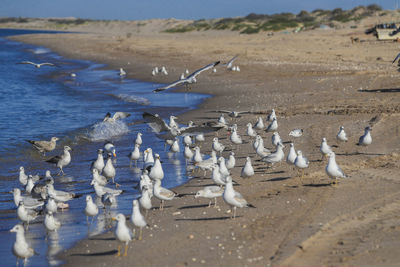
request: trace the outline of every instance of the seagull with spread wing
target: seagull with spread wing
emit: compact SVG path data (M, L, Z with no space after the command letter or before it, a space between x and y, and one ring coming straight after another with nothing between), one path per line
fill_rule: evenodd
M36 63L29 61L23 61L16 64L28 64L33 65L37 68L40 68L42 66L51 66L56 67L56 65L52 63L47 62L41 63Z
M220 66L226 66L227 69L231 70L233 66L233 62L237 59L238 55L235 56L226 63L225 63Z
M152 129L157 135L159 137L166 140L173 140L177 136L195 135L201 133L206 133L219 130L224 127L216 127L205 125L191 125L183 127L171 127L157 114L152 114L145 111L142 116L145 121Z
M196 77L198 75L202 72L207 70L213 68L221 62L219 61L215 61L217 62L211 63L195 71L189 75L185 78L184 79L180 79L163 87L158 88L152 91L154 92L158 92L163 91L170 88L174 87L180 84L189 85L193 83L197 82Z
M126 112L115 112L115 113L112 117L110 112L108 112L105 116L103 120L103 122L114 122L120 119L126 118L130 116L130 114Z

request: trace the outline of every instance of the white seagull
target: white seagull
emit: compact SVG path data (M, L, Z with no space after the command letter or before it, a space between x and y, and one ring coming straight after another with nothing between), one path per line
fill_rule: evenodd
M92 163L91 168L92 170L95 169L99 172L97 173L101 173L105 165L103 155L103 151L102 149L98 149L98 153L97 159L93 162Z
M323 140L322 141L320 147L320 151L322 155L322 161L323 157L329 156L328 155L331 151L332 153L332 149L327 143L327 141L325 137L321 139Z
M251 158L250 157L246 157L246 162L244 166L241 171L241 177L246 178L250 177L254 175L254 169L251 162Z
M364 135L360 136L359 141L357 145L359 145L366 146L371 144L372 142L372 137L370 133L372 129L370 128L372 127L367 126L365 129Z
M267 132L273 132L277 130L278 129L278 125L277 120L278 119L274 118L271 123L267 126L266 131Z
M153 189L153 195L160 200L161 200L160 206L160 210L163 210L164 206L164 201L167 200L172 200L177 194L174 192L161 186L161 180L157 179L154 184Z
M124 215L120 213L113 217L112 220L117 221L117 226L115 230L115 235L118 241L124 243L125 245L125 250L123 256L127 256L128 246L129 243L132 239L131 232L129 228L127 227L126 223L126 219ZM118 252L117 257L121 256L121 246L119 243L118 248Z
M84 210L86 217L88 226L89 224L89 222L88 217L92 217L91 224L93 223L94 217L98 215L99 211L98 207L97 206L93 201L92 197L89 195L87 195L86 198L86 203L85 210Z
M19 259L23 259L24 261L24 267L26 266L28 258L32 257L35 253L34 249L30 247L25 238L25 231L23 226L19 224L17 224L9 231L11 232L15 232L16 234L16 240L13 245L12 250L13 254L15 255L17 259L17 264L16 264L18 267L18 263Z
M132 203L133 203L131 219L131 223L132 222L134 226L139 227L139 233L138 240L141 240L142 238L142 231L143 227L147 226L147 223L144 217L141 213L139 207L139 202L136 198Z
M335 153L333 152L331 152L328 154L329 158L328 163L325 169L325 170L327 174L330 178L335 179L334 183L337 184L337 178L347 178L347 177L342 170L337 164L335 158Z
M73 150L68 146L64 146L63 154L60 156L56 156L51 158L45 161L51 163L55 163L56 165L60 170L61 171L57 174L60 175L61 173L64 175L63 167L67 166L71 161L71 155L69 151Z
M40 68L42 66L51 66L55 67L56 65L52 63L46 62L40 63L36 63L29 61L23 61L16 64L29 64L35 66L36 68Z
M338 140L343 142L347 142L348 138L347 139L347 135L344 129L344 126L340 126L340 129L336 137L337 139Z
M298 150L297 152L297 156L295 160L294 164L297 168L301 169L301 178L303 178L304 173L304 169L308 167L309 166L309 162L307 158L302 155L302 151Z
M236 209L239 208L247 207L251 207L255 208L254 206L248 203L240 193L234 190L232 182L232 179L229 175L226 180L225 191L224 189L223 197L224 201L232 208L233 206L233 219L235 219L236 215Z
M200 69L197 70L192 73L185 78L184 79L180 79L170 84L163 87L158 88L152 91L155 92L159 92L176 86L183 83L183 84L188 85L189 85L196 82L196 76L200 74L202 72L209 69L213 68L220 63L220 61L216 61L216 62L209 64Z
M206 198L210 199L209 203L209 207L211 207L212 200L214 197L214 207L217 207L217 197L221 197L223 194L224 190L225 189L219 186L207 186L197 192L195 196L195 198L203 197Z

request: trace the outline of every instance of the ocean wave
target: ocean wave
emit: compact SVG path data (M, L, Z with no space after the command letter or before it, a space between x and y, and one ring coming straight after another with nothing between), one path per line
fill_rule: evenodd
M122 121L117 121L113 122L100 122L93 125L89 133L88 132L88 137L90 141L103 141L108 140L116 136L127 134L129 130L128 126Z
M147 99L139 96L124 94L120 94L116 96L116 97L126 102L136 103L142 105L150 105L150 101Z
M51 52L51 50L47 48L37 48L33 50L33 53L36 54L43 54Z

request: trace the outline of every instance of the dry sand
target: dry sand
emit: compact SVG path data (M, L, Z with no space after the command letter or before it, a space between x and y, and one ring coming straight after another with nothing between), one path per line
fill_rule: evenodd
M400 260L398 249L400 242L400 88L400 76L391 61L398 52L398 42L377 42L373 37L362 34L366 26L376 22L372 19L353 28L344 25L340 30L315 30L292 34L276 33L272 37L266 34L244 35L228 31L213 31L178 34L159 33L165 22L157 21L147 28L132 32L132 28L108 24L85 29L85 34L44 35L18 36L13 39L46 46L65 56L77 59L88 59L105 63L111 68L125 67L130 78L161 82L174 81L186 68L192 70L216 60L226 61L236 54L242 72L231 72L221 68L214 74L202 74L191 90L215 95L203 103L200 108L180 116L179 122L185 123L190 119L198 123L216 119L220 114L214 111L222 109L253 112L235 120L239 127L239 132L244 138L246 122L255 122L258 116L265 116L273 107L277 112L280 136L286 141L292 140L287 134L294 128L304 128L304 136L294 140L296 149L301 149L311 162L302 181L296 175L296 171L285 163L269 168L256 157L249 142L236 151L237 164L231 175L241 186L234 186L257 209L239 209L236 220L229 219L228 206L219 198L219 209L207 208L208 200L194 199L193 194L204 185L211 184L211 180L203 177L201 173L188 183L176 189L183 197L169 202L164 212L154 208L148 215L149 229L144 229L143 240L130 242L128 257L114 258L117 245L112 232L85 240L60 255L68 266L107 266L114 264L121 266L195 266L199 265L224 266L396 266ZM333 186L325 173L326 159L322 161L319 147L322 137L326 137L330 145L336 145L337 162L350 177ZM256 172L254 177L243 179L238 176L248 153L252 156ZM355 146L366 125L372 125L373 143L367 147ZM345 126L350 140L346 143L337 143L335 137L341 125ZM155 65L167 67L170 75L151 77L151 70ZM271 148L271 134L262 132L267 147ZM201 152L210 153L210 135ZM220 133L221 141L230 147L226 133ZM350 37L359 37L363 42L352 44ZM152 205L157 206L159 201L154 200Z

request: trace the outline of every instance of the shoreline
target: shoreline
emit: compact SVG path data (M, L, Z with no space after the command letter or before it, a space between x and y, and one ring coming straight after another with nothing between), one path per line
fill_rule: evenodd
M391 81L376 78L370 74L390 76L390 66L382 68L367 62L359 62L360 68L337 70L315 64L315 70L298 71L297 65L302 65L301 59L290 64L272 64L264 66L250 63L251 57L246 57L240 74L219 70L215 76L204 75L191 91L212 92L214 96L202 103L198 109L187 112L178 118L180 123L192 119L200 122L218 117L219 113L213 111L223 109L248 110L255 112L237 119L240 134L244 137L244 125L249 121L254 123L257 117L256 112L267 113L272 108L276 108L280 126L279 131L284 140L289 140L287 133L295 127L304 127L305 133L301 139L295 141L296 148L302 150L312 162L304 181L300 181L291 168L284 163L271 169L254 158L253 163L256 169L256 175L248 179L239 178L246 154L253 153L250 140L237 154L237 166L231 176L241 184L236 188L257 209L238 209L238 219L230 220L227 206L218 198L220 209L206 208L207 200L194 200L193 195L203 185L211 183L209 179L195 178L175 189L185 197L171 201L165 211L152 210L149 214L151 229L145 229L143 240L130 242L129 257L116 259L112 257L117 245L112 239L113 233L107 233L96 238L83 240L61 255L67 266L79 264L97 265L101 263L128 265L132 259L136 265L149 264L164 266L199 265L203 264L264 266L268 264L275 266L293 266L298 265L317 266L322 263L360 265L367 263L380 264L397 262L398 256L392 250L391 235L399 230L392 231L394 212L398 210L398 189L399 149L396 130L399 125L398 96L394 93L383 94L371 90L396 88L396 78ZM344 180L336 187L329 186L329 181L324 171L325 162L319 162L321 157L317 147L322 137L326 136L330 144L336 144L334 136L342 123L349 131L352 140L345 144L339 144L337 149L342 155L336 159L346 173L350 173L351 179ZM67 47L75 37L41 39L37 36L17 38L30 42L39 43L66 57L81 56L82 51L75 51L73 47ZM151 54L140 54L128 74L145 79L151 79L150 73L155 56ZM374 124L374 135L379 136L370 147L359 154L354 153L359 149L354 144L364 126L370 122ZM180 61L174 57L176 49L163 57L170 59L172 72L166 77L157 77L157 81L164 82L171 81L171 77L179 77L179 62L189 62L188 54ZM98 53L95 62L105 63L112 68L119 68L116 62L122 58L131 61L129 50L124 52L119 51L109 59ZM113 47L99 44L94 36L87 37L85 45L101 51L113 52ZM212 62L206 57L190 63L190 69ZM191 38L186 36L170 43L171 47L182 48L178 43L187 38L190 45ZM270 134L262 133L263 138L270 149ZM376 240L367 236L380 236L379 247L372 248ZM380 232L371 226L378 223L385 230ZM206 143L202 152L207 154L211 147ZM65 46L61 49L53 48L63 42ZM360 93L359 87L372 93ZM360 237L364 242L351 242ZM225 145L230 146L228 140L222 139ZM158 201L153 201L153 206L157 206ZM379 56L371 53L370 58ZM138 63L140 68L133 69ZM209 55L206 49L203 55Z

